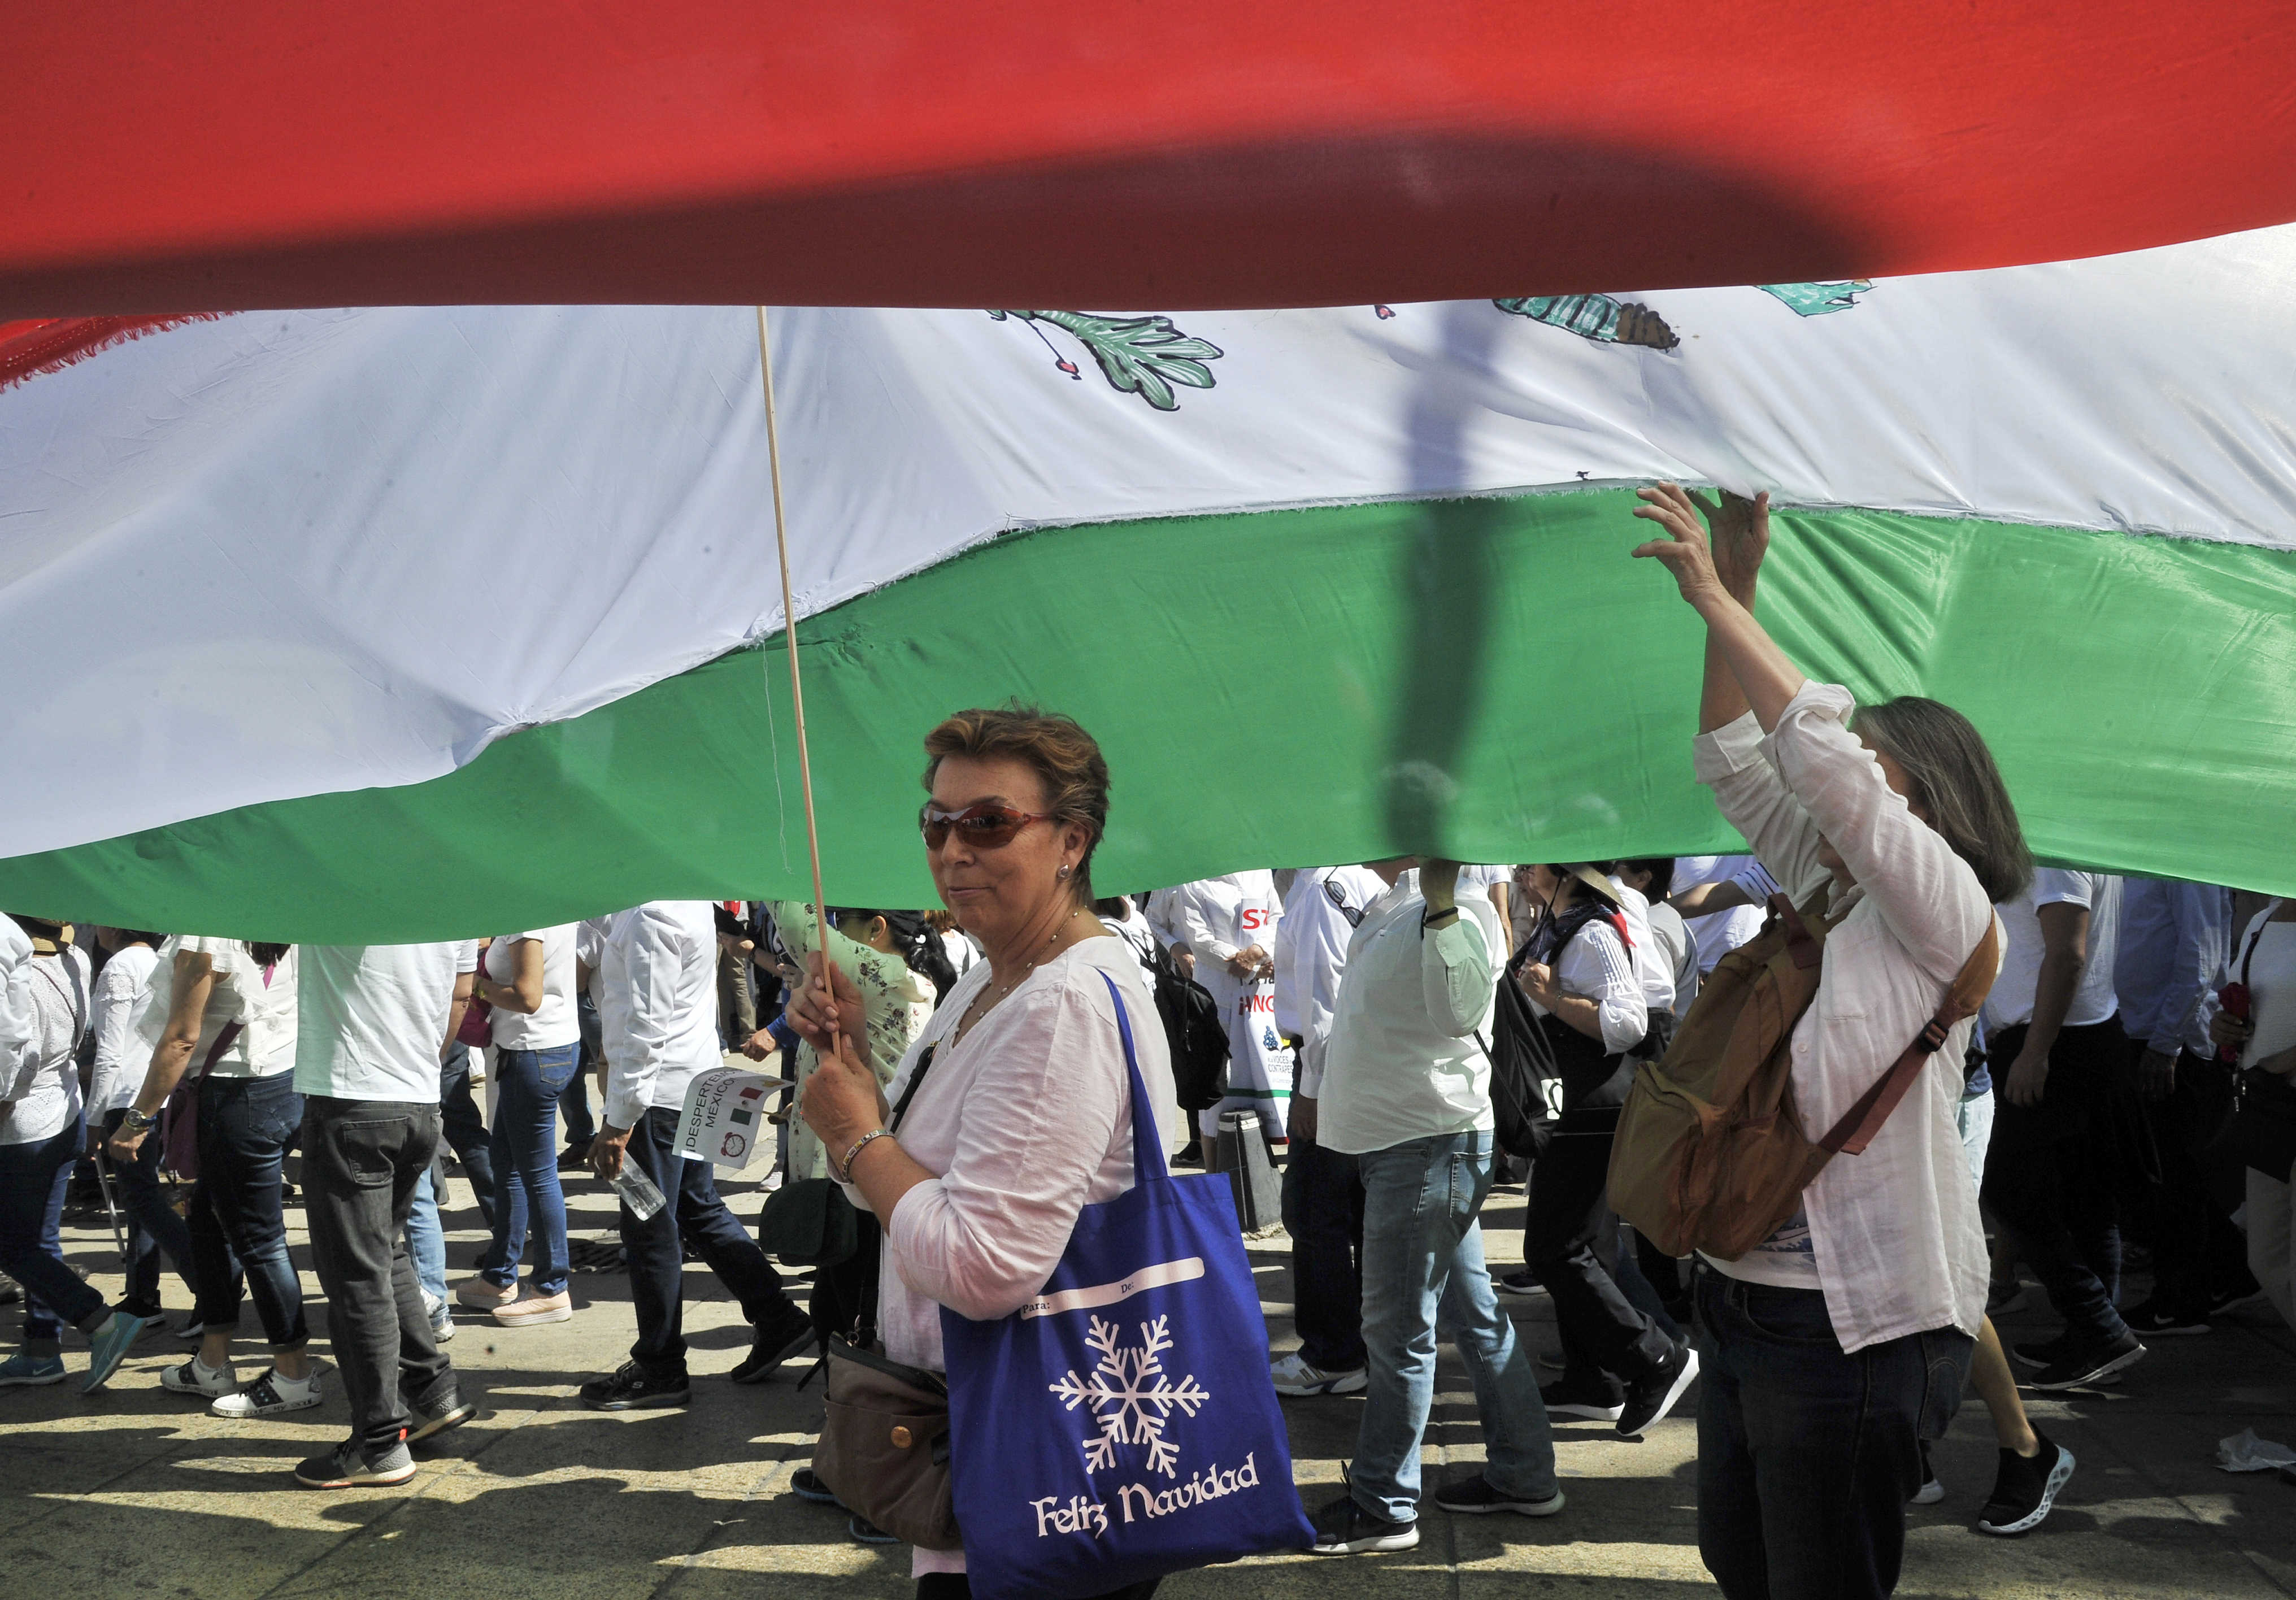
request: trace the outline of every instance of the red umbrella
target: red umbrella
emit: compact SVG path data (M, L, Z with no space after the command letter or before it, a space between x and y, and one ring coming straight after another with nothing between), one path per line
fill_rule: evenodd
M0 216L0 317L381 303L575 301L1196 308L1305 305L1841 278L1980 267L2123 250L2296 219L2296 10L2280 0L1820 4L1820 0L1614 0L1599 4L1375 4L1358 0L980 0L964 6L910 0L660 0L652 6L420 0L381 6L24 0L11 10L0 92L9 174Z

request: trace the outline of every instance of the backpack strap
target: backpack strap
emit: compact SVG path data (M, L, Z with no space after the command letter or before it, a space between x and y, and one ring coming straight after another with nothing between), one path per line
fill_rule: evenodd
M1845 1152L1853 1155L1862 1153L1933 1056L1944 1045L1952 1029L1979 1009L1990 988L1999 964L1999 921L1989 916L1984 935L1955 979L1939 1009L1893 1066L1854 1104L1819 1145L1830 1155Z
M1794 906L1790 898L1782 891L1770 896L1767 903L1772 914L1781 920L1786 931L1786 949L1797 969L1807 970L1818 966L1822 959L1822 943L1810 931L1801 911ZM1823 888L1818 891L1820 898L1813 901L1813 912L1821 903L1825 891Z

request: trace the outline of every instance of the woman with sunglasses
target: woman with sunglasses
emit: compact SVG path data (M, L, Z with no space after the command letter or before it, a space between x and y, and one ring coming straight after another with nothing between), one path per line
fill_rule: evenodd
M1082 1206L1111 1200L1134 1185L1130 1093L1111 981L1122 999L1151 1104L1173 1098L1167 1048L1140 963L1094 914L1089 863L1105 826L1110 775L1095 741L1070 718L1018 709L957 712L926 737L928 802L920 817L929 866L940 897L988 956L961 979L893 1073L889 1094L909 1102L894 1128L859 987L815 951L789 1012L791 1024L823 1056L800 1096L802 1116L828 1152L832 1172L883 1225L877 1322L886 1355L897 1362L944 1372L939 1307L979 1321L1006 1317L1039 1292L1066 1249ZM915 1552L920 1600L956 1600L969 1593L961 1553ZM1153 1582L1122 1592L1144 1600Z

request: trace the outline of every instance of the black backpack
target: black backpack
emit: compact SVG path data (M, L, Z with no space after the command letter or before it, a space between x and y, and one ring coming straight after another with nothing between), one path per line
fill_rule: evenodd
M1160 941L1156 941L1153 956L1143 958L1166 1036L1178 1105L1192 1113L1218 1104L1226 1095L1229 1046L1227 1032L1218 1005L1207 989L1183 973Z
M1530 954L1530 939L1507 961L1496 982L1492 1041L1478 1038L1491 1063L1490 1092L1497 1145L1509 1154L1535 1161L1545 1150L1554 1128L1543 1082L1558 1075L1550 1044L1517 978Z

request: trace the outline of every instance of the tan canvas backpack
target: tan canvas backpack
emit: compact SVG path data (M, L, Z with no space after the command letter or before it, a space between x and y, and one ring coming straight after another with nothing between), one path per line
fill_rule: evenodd
M1618 1123L1608 1179L1611 1208L1646 1238L1677 1258L1696 1251L1734 1261L1792 1218L1805 1189L1836 1153L1861 1153L1955 1027L1980 1006L1999 965L1998 922L1994 918L1923 1031L1823 1138L1813 1143L1805 1134L1791 1086L1791 1036L1818 989L1824 939L1834 926L1820 915L1828 892L1823 887L1799 910L1784 893L1770 897L1770 917L1759 937L1724 957L1702 985L1691 1013L1662 1060L1641 1067Z

